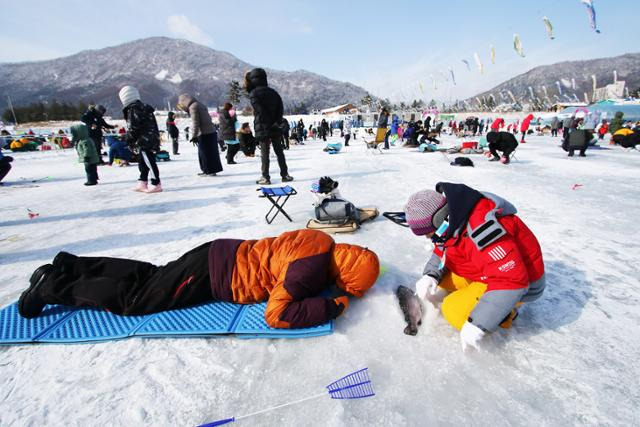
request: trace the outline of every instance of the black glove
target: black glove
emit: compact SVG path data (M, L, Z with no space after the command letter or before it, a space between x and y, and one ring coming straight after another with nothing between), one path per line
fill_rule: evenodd
M85 157L84 159L84 163L91 163L91 158L89 157Z
M190 139L190 142L194 145L198 145L198 138L196 137L194 137Z
M319 181L319 192L327 194L338 187L338 182L333 180L330 177L326 176L325 177L321 177Z

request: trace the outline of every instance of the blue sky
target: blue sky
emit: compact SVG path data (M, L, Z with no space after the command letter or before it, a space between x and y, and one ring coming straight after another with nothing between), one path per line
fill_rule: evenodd
M472 95L536 66L560 61L604 57L640 51L636 44L640 37L640 0L594 0L601 35L591 30L585 5L578 0L483 0L455 0L439 1L399 0L395 2L278 0L272 1L119 1L2 1L3 26L0 32L0 62L46 59L73 54L81 50L102 48L141 38L160 35L188 39L230 53L252 64L283 70L305 69L337 79L359 84L376 95L398 99L418 98L448 100ZM522 59L512 50L513 33L520 34L526 56ZM548 40L542 19L543 15L549 17L554 26L555 40ZM454 70L457 86L445 80L449 66ZM484 75L479 73L474 61L476 51L484 65ZM490 63L490 45L496 48L496 65ZM469 60L471 71L467 70L461 59ZM437 89L432 85L431 74L436 80Z

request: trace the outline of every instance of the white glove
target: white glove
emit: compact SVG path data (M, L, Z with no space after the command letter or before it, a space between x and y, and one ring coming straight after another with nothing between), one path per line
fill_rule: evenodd
M480 340L485 336L485 332L476 326L466 321L461 329L460 334L461 343L463 352L466 352L467 347L473 347L478 351L480 350L479 345Z
M425 299L428 293L430 296L435 294L438 288L438 281L434 278L428 275L424 275L423 277L416 282L416 295L421 299Z

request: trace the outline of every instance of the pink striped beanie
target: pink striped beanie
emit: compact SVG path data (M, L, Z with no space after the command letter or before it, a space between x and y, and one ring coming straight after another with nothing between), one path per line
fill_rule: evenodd
M420 236L428 234L436 231L440 224L434 224L434 215L446 205L446 198L441 194L432 190L422 190L410 196L404 209L406 220L413 233Z

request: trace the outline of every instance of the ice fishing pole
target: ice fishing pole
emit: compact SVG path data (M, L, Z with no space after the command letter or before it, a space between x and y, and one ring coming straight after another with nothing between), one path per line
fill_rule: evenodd
M319 398L329 395L333 399L356 399L373 396L375 395L368 372L368 368L365 368L352 373L326 386L327 391L311 396L306 397L298 400L285 403L265 409L239 416L219 420L209 423L203 424L197 427L212 427L227 424L284 407Z

